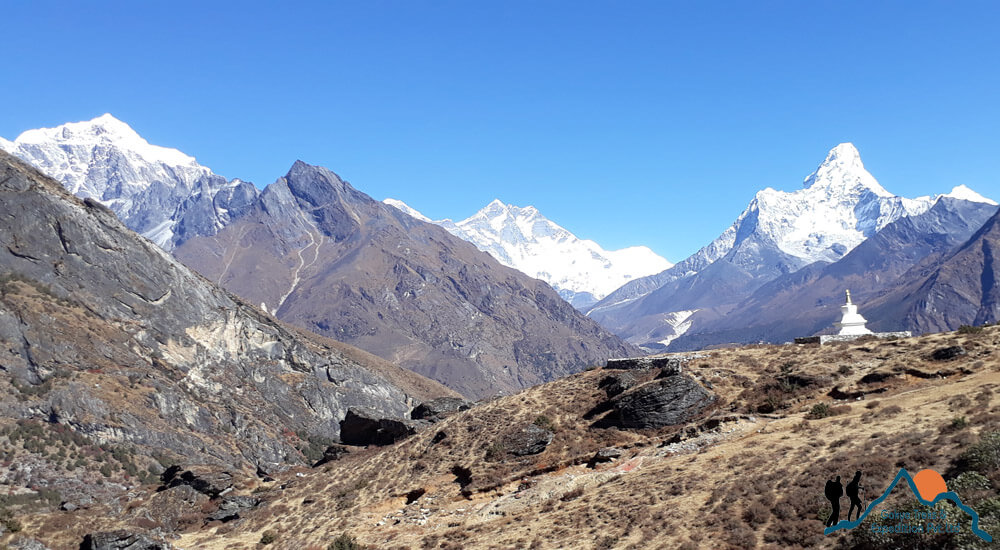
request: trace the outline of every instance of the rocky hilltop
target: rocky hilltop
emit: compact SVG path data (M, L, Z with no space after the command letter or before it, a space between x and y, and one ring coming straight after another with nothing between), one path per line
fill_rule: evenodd
M512 391L554 379L619 356L641 353L574 309L547 284L506 267L471 244L434 225L422 221L367 196L327 169L297 161L285 176L266 188L246 214L212 236L192 238L175 250L176 257L214 281L290 323L361 348L442 383L472 398Z
M363 408L385 417L403 417L420 401L454 393L437 384L356 349L287 327L194 273L158 247L127 229L111 211L93 199L79 200L53 180L6 153L0 152L0 344L2 445L9 467L1 475L23 495L69 500L72 506L131 487L175 464L204 464L229 470L275 472L297 464L309 463L340 435L340 424L351 407Z

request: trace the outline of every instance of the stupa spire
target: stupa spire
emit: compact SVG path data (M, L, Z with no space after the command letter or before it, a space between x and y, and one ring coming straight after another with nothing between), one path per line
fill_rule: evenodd
M856 335L873 334L870 330L866 328L866 319L857 312L857 305L852 303L851 296L848 288L846 291L846 303L841 307L842 319L834 325L840 329L838 335Z

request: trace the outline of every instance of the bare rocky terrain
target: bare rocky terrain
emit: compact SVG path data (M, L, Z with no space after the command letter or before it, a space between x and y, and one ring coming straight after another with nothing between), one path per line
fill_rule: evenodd
M415 405L430 398L457 395L444 387L362 351L285 325L210 283L149 242L126 229L111 211L95 202L74 198L60 185L16 158L0 151L0 387L0 445L8 503L75 509L110 501L160 477L169 466L206 467L230 476L276 473L293 466L314 463L339 436L341 422L350 407L362 407L381 417L403 419Z
M611 358L641 353L565 303L549 285L498 263L493 257L435 225L415 219L360 192L331 171L297 161L283 178L265 188L247 213L212 236L192 238L173 251L180 260L222 286L273 313L282 320L330 338L352 344L437 381L473 399L508 393L597 365Z

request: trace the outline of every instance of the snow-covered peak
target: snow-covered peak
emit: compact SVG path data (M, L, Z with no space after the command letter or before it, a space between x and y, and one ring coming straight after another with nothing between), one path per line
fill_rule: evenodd
M62 183L74 194L104 201L127 201L157 181L172 188L180 182L190 187L196 179L212 174L209 169L198 164L194 158L175 149L151 145L128 125L108 113L91 120L64 124L53 128L42 128L25 131L10 144L8 151L27 161Z
M829 151L828 155L822 164L804 180L803 187L830 196L857 195L867 191L881 197L892 197L893 195L884 189L865 168L858 151L852 143L841 143Z
M392 198L385 198L383 202L401 211L410 216L425 222L433 222L430 219L400 200Z
M149 163L161 163L172 166L191 166L198 167L195 158L175 149L151 145L126 123L107 113L91 120L73 123L68 123L52 128L42 128L24 131L14 142L15 145L36 145L53 143L63 145L110 145L133 152Z
M580 239L567 230L543 216L534 206L520 207L495 199L467 219L454 223L449 219L433 221L455 235L472 243L482 250L489 253L501 263L547 282L565 298L579 308L592 304L630 280L660 272L673 265L645 246L637 246L611 251L605 250L594 241ZM385 202L418 219L429 221L421 213L396 199L386 199Z
M228 182L197 163L195 158L174 149L150 144L126 123L108 113L90 120L25 131L13 141L0 140L0 147L28 162L55 179L77 196L96 199L116 213L127 226L167 249L190 236L212 234L241 212L257 194L253 185L239 180Z
M982 195L963 184L961 184L953 188L949 193L942 195L942 196L965 200L972 202L983 203L991 205L998 205L997 202Z

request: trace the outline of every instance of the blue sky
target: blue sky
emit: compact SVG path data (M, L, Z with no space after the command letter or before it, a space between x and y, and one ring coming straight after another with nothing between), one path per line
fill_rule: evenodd
M285 173L295 159L327 166L374 198L398 197L433 218L468 216L495 197L520 205L533 204L554 221L609 248L643 244L676 262L723 232L761 187L793 190L837 142L854 141L871 173L891 192L908 196L945 192L960 183L1000 200L996 163L1000 140L1000 4L993 2L690 2L466 1L334 3L8 2L4 8L4 59L0 89L0 135L11 139L26 129L88 119L110 111L153 143L181 149L222 175L247 179L262 187Z

